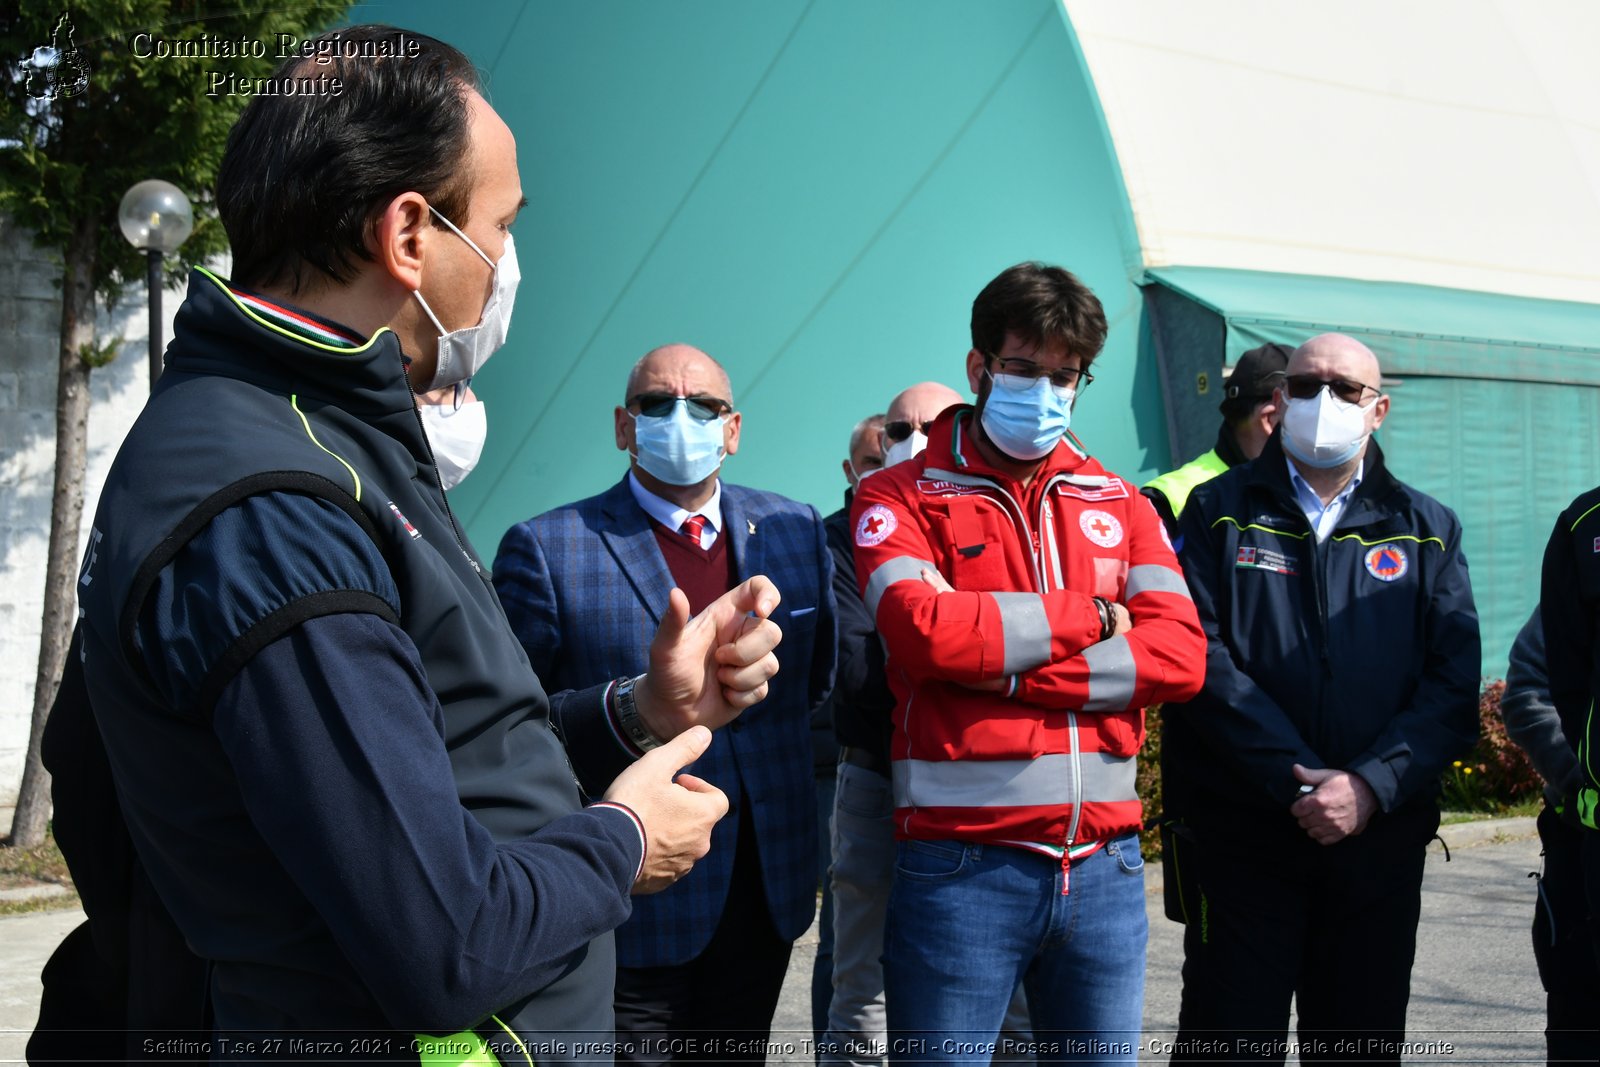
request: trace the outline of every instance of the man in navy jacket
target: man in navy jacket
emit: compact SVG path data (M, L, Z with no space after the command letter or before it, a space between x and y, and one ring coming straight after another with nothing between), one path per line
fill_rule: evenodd
M1195 700L1165 708L1162 752L1166 813L1177 818L1168 844L1169 916L1187 923L1177 1059L1282 1059L1291 995L1296 1002L1303 1056L1359 1051L1398 1064L1419 913L1424 847L1436 830L1438 774L1476 738L1481 645L1458 521L1451 511L1390 475L1371 435L1389 412L1375 355L1353 338L1328 333L1297 348L1278 391L1284 422L1258 458L1196 488L1181 518L1181 560L1208 642L1205 685Z
M457 1052L489 1035L499 1050L549 1063L592 1058L578 1044L609 1031L610 931L630 914L632 893L664 889L703 855L726 798L678 769L700 756L716 727L766 695L777 591L757 578L691 621L679 603L664 613L643 675L622 702L615 683L548 698L510 631L481 565L451 516L412 394L467 379L503 339L517 278L510 227L523 201L512 134L478 92L471 64L449 45L389 27L352 27L325 41L340 94L256 97L232 132L219 177L217 203L234 251L233 281L195 271L160 382L110 470L78 581L82 618L71 657L99 734L139 868L209 975L189 1025L214 1019L210 1058L415 1053L411 1033L451 1034ZM614 738L625 716L670 742L642 760ZM90 908L91 924L110 924L109 944L127 915ZM130 984L158 981L130 951ZM568 743L592 805L574 782L560 739ZM330 68L292 59L279 76Z

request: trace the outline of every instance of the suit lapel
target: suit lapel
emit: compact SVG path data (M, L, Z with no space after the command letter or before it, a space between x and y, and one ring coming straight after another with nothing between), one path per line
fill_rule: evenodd
M754 574L762 573L762 542L757 525L743 507L743 502L732 486L723 482L721 504L724 526L724 535L729 538L729 550L733 555L735 572L741 582Z
M602 500L603 523L600 532L602 540L615 559L621 571L658 625L667 610L669 592L674 583L659 546L651 521L634 499L625 479L606 493Z

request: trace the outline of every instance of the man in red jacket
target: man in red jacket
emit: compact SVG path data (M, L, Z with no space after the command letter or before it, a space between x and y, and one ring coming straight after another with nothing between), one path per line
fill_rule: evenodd
M862 483L852 505L856 573L887 653L887 671L896 700L891 748L898 855L886 930L885 974L892 1061L989 1062L998 1030L1017 981L1026 984L1039 1058L1136 1062L1147 937L1134 760L1144 736L1143 707L1193 696L1203 681L1205 641L1178 564L1153 508L1128 482L1103 470L1067 432L1074 400L1092 380L1087 368L1104 343L1106 324L1100 301L1075 277L1061 268L1026 262L1006 270L974 302L967 374L978 405L949 409L929 427L927 451Z

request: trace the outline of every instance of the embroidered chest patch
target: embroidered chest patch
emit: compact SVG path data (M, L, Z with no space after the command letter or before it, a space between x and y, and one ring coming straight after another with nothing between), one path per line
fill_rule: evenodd
M1365 555L1364 563L1367 570L1373 577L1385 582L1393 582L1404 576L1408 572L1409 564L1408 557L1404 549L1397 545L1387 544L1372 548Z
M1079 515L1080 530L1094 544L1103 548L1110 548L1120 544L1123 538L1123 530L1120 521L1114 516L1102 510L1086 510Z
M399 521L410 536L414 539L420 538L421 534L403 514L393 502L387 502L389 508Z
M1235 564L1237 569L1258 570L1290 576L1298 574L1295 560L1276 550L1257 546L1242 546L1237 549Z
M875 546L888 538L897 527L898 522L893 511L882 505L872 505L861 516L855 532L855 541L857 545L865 547Z

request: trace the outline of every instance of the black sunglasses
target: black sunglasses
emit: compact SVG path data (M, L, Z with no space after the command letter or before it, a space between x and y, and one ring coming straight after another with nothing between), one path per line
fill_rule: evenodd
M1375 396L1381 394L1377 388L1362 383L1340 378L1324 379L1308 374L1286 375L1285 382L1287 395L1294 399L1311 399L1316 397L1324 387L1328 388L1334 397L1345 403L1359 405L1369 389Z
M886 437L892 442L898 443L910 437L913 432L921 432L925 434L932 421L914 423L902 419L885 423L883 430Z
M649 417L670 417L678 400L685 400L688 414L697 421L708 422L732 411L732 405L728 402L711 396L698 396L680 397L672 394L647 393L636 395L628 399L626 407L637 408L639 414Z

